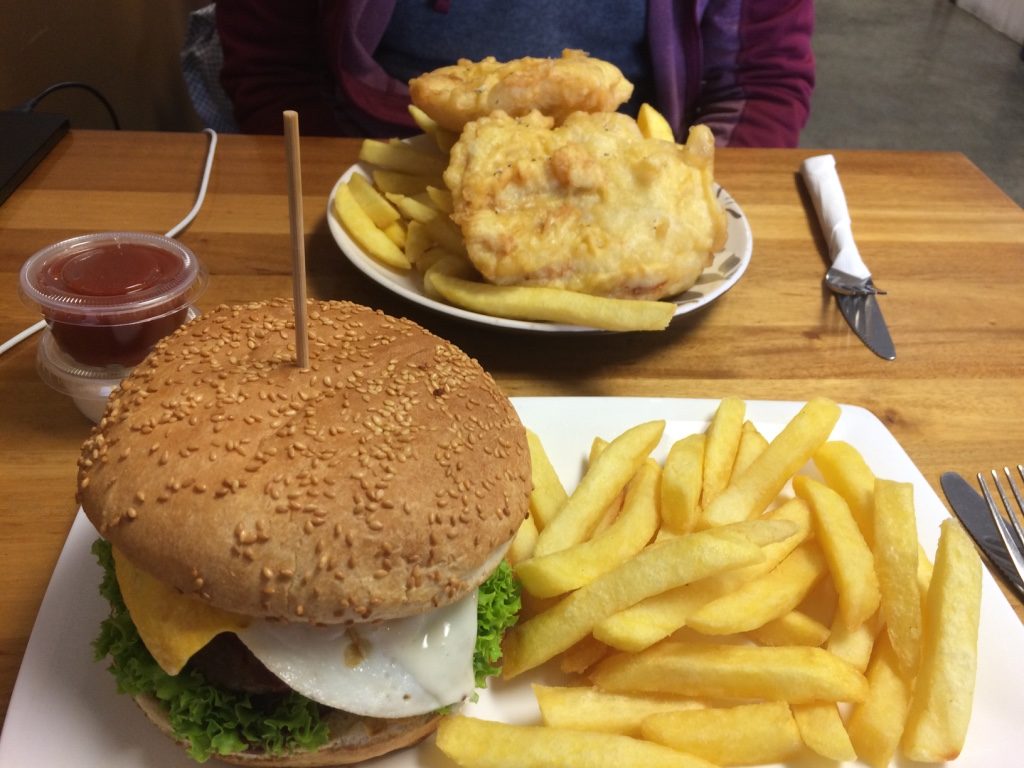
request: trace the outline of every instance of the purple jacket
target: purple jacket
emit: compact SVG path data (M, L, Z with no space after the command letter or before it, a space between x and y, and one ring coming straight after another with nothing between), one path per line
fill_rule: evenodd
M374 136L410 134L416 130L407 112L408 94L406 85L389 76L372 58L394 8L394 0L217 0L216 11L224 58L221 80L234 105L236 119L244 132L280 134L283 109L297 109L305 134ZM698 121L711 127L720 146L795 146L807 118L814 81L814 62L811 46L813 0L648 0L648 35L658 108L670 121L679 137L685 136L687 126Z

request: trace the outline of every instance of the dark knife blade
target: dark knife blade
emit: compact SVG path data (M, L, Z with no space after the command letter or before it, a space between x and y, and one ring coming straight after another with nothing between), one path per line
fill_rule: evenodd
M841 312L852 329L868 348L881 358L888 360L894 360L896 355L894 346L875 294L870 293L855 295L836 295L837 301Z
M985 500L965 479L955 472L946 472L940 476L940 483L947 498L955 513L978 546L1007 582L1015 588L1019 594L1024 595L1024 584L1016 571L1004 544L996 528Z

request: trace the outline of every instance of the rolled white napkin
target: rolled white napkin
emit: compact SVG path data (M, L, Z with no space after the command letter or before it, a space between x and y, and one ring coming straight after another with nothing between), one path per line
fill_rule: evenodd
M856 278L865 279L872 276L860 255L853 236L850 217L844 193L836 169L835 157L827 154L806 158L801 165L801 173L811 197L822 229L828 243L829 254L833 267Z

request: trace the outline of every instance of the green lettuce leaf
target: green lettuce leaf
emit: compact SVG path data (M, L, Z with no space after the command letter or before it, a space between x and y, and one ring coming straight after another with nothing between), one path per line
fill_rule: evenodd
M127 611L115 577L110 544L102 539L93 544L92 551L105 572L99 590L111 605L110 615L102 622L99 635L93 644L96 660L110 656L112 663L109 668L116 680L119 692L134 695L142 693L152 694L166 706L174 733L188 744L188 752L196 761L203 762L212 756L254 749L276 754L294 750L313 750L328 741L328 727L321 721L319 705L295 692L282 696L256 696L228 691L212 686L197 672L184 672L174 677L163 671L145 648Z
M521 586L507 561L503 560L493 574L479 587L478 600L478 629L474 657L474 671L477 688L486 687L486 678L498 675L501 670L501 641L506 631L516 623L521 606Z

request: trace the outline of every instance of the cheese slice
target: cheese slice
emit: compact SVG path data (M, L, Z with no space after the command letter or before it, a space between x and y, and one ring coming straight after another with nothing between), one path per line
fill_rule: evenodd
M138 568L114 547L113 552L116 577L126 606L144 644L161 668L170 675L178 674L189 658L222 632L237 632L249 625L250 621L247 617L210 606L196 598L185 595Z

